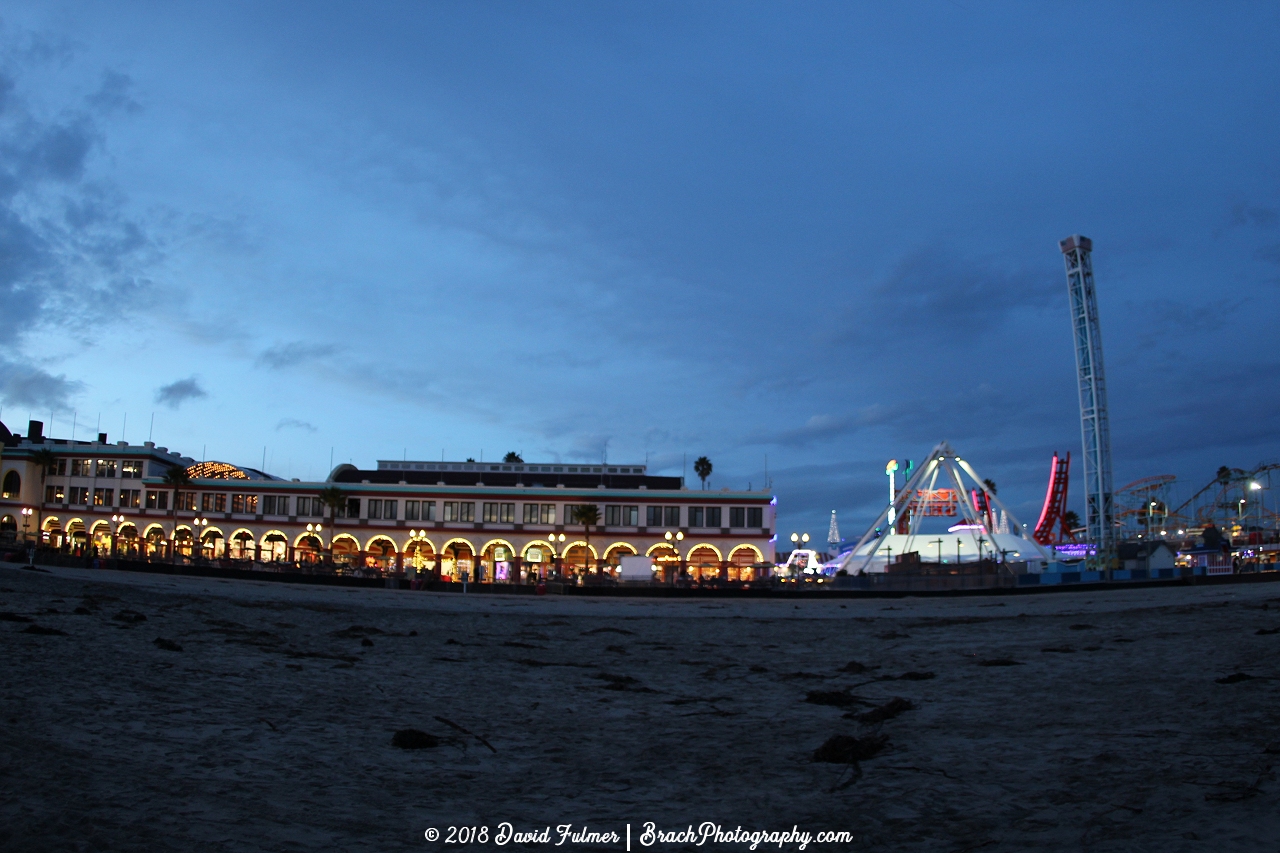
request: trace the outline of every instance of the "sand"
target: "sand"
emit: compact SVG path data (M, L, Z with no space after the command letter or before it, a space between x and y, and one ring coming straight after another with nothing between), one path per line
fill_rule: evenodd
M850 831L852 842L808 845L812 850L1277 850L1280 835L1280 635L1255 632L1280 627L1280 583L944 599L792 601L631 600L515 597L313 587L66 569L35 572L0 566L0 678L0 848L7 850L440 850L424 831L510 822L522 832L560 824L620 834L630 822L634 850L645 821L669 831L709 822L752 830ZM813 762L814 749L840 735L888 737L883 752L854 766ZM898 696L916 707L877 724L848 719ZM391 745L394 732L408 727L440 738L435 748L408 750ZM807 703L809 691L848 692L864 701L843 707ZM747 844L707 843L702 849L749 849ZM840 671L851 660L869 667L861 674ZM625 849L607 846L566 843L564 849ZM934 673L923 681L897 678L907 672ZM26 633L34 624L66 635ZM1236 672L1255 678L1218 684ZM694 849L676 842L647 849Z

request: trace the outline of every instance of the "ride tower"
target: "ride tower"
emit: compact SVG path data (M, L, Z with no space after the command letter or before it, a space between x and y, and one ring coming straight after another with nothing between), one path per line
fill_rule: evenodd
M1083 447L1087 537L1097 548L1094 565L1108 566L1115 549L1114 512L1110 435L1100 329L1091 258L1091 240L1078 234L1059 241L1066 268L1077 368Z

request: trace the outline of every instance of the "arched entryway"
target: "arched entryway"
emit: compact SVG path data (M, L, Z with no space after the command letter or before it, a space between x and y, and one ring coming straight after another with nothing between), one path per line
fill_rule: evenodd
M598 555L594 547L589 545L583 540L577 540L564 547L562 555L562 568L566 573L583 574L588 573L597 567Z
M754 565L763 562L763 556L754 546L746 545L739 545L730 553L728 570L730 581L751 581L756 579Z
M638 555L637 549L628 543L619 542L612 544L606 549L603 560L603 570L614 576L618 575L621 557Z
M173 548L178 555L185 558L191 557L196 542L193 532L189 527L181 526L176 529L173 536Z
M649 548L646 554L658 565L662 580L670 580L679 569L680 556L673 546L665 543L659 543Z
M234 560L254 560L256 556L256 550L254 536L250 530L240 529L233 533L230 539L230 558Z
M709 544L704 543L693 546L686 557L688 572L691 579L702 581L709 581L718 580L720 575L721 554L715 547Z
M555 548L549 543L542 540L536 540L526 544L521 554L522 566L522 573L527 580L530 573L544 579L554 566Z
M261 541L260 558L261 562L288 562L289 554L288 539L281 531L273 530L264 535Z
M474 565L474 549L470 542L461 538L448 540L442 548L441 571L442 579L449 579L460 582L464 577L471 581Z
M140 542L137 528L132 522L126 522L119 525L116 534L116 555L128 558L136 558L140 551Z
M404 566L407 571L411 570L420 575L434 573L436 555L434 546L429 540L423 537L414 537L406 544L404 554Z
M295 559L299 563L305 565L315 565L323 560L323 544L317 535L312 533L307 533L298 537L294 544Z
M143 549L147 558L161 558L167 553L167 537L162 527L158 524L152 524L146 530L143 537Z
M203 530L201 536L200 556L204 559L210 560L221 559L226 555L226 543L222 531L216 527Z
M397 561L398 551L396 545L388 536L377 536L370 540L366 548L366 566L375 569L381 573L395 572L397 568Z
M335 565L346 567L353 566L359 555L360 550L358 541L349 534L339 534L333 538L331 545L333 561Z
M515 556L515 547L505 539L494 539L485 544L481 551L481 578L483 582L498 583L508 583L512 581L512 562Z
M0 541L11 542L16 541L17 523L16 518L12 515L5 514L0 517Z
M56 516L52 516L45 519L42 526L42 542L46 547L57 548L61 548L64 541L64 537L61 522Z
M106 556L110 553L112 544L112 530L110 524L105 521L95 521L90 530L90 541L96 555Z

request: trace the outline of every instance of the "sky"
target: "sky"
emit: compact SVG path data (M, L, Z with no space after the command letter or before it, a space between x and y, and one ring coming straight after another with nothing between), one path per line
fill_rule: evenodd
M1280 5L1255 3L682 3L0 3L0 416L15 431L36 417L55 435L146 441L291 477L323 479L333 461L371 467L377 459L496 458L513 449L529 460L648 462L652 473L693 475L695 457L714 462L708 487L775 491L781 538L800 530L822 541L833 509L847 538L861 534L886 498L885 461L923 457L944 438L998 488L1020 521L1035 525L1053 452L1081 454L1075 372L1060 239L1077 232L1093 239L1117 487L1145 475L1175 474L1186 497L1224 465L1245 468L1279 457L1276 328L1280 283ZM1079 461L1071 505L1083 515Z

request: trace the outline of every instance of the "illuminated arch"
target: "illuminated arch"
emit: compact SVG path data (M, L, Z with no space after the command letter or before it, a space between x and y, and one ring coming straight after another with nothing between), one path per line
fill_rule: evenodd
M433 553L436 551L434 544L430 538L424 535L409 537L401 550L407 552L411 546L425 546L431 549Z
M158 523L152 523L146 527L143 534L144 538L149 537L154 530L159 530L163 538L168 538L162 525Z
M248 538L251 540L256 540L256 538L252 531L246 528L243 527L235 529L229 539L232 540L237 539L241 533L247 534Z
M616 549L623 548L628 549L631 555L638 555L638 549L630 543L620 541L610 544L604 551L606 556Z
M667 542L663 541L654 544L647 549L644 556L653 556L655 551L666 550L673 552L679 557L679 551L675 546Z
M541 539L537 539L526 543L520 552L523 560L527 560L527 553L530 548L535 547L546 549L553 558L556 556L556 547L551 543Z
M397 545L392 537L386 534L380 533L371 537L366 544L364 550L368 552L372 551L372 546L380 540L385 541L390 544L393 550L398 554L401 550Z
M494 538L484 544L479 553L483 555L493 546L498 545L504 545L513 555L519 551L512 543L507 540L500 538Z
M710 543L702 542L690 546L687 550L686 554L691 555L697 550L703 548L709 548L715 553L717 561L720 562L724 560L723 553L714 545Z
M468 550L474 555L477 553L474 546L466 539L462 537L453 537L444 542L439 550L442 553L456 543L459 543L467 546Z
M729 559L732 561L734 556L740 551L744 549L750 550L755 557L754 562L764 562L763 553L755 545L744 543L734 547L730 553Z
M57 516L46 516L46 517L42 524L42 529L47 532L51 532L55 526L57 530L61 530L61 525Z
M179 531L185 530L189 533L193 532L191 527L186 524L179 524L175 526L173 533L175 537Z
M304 531L293 540L293 547L297 548L303 540L309 537L313 538L320 542L323 548L323 539L320 534L314 531Z
M360 544L358 539L353 535L346 532L334 534L331 540L331 545L341 541L348 541L352 543L357 551L360 550Z
M69 534L82 533L85 531L85 525L83 519L79 518L72 518L67 522L66 530Z
M595 548L584 540L577 540L568 542L562 544L562 553L567 554L570 549L577 546L585 546L590 553L593 559L598 559L598 554Z
M96 535L98 530L101 528L106 528L108 532L112 529L110 523L104 520L98 520L93 522L93 523L89 530L91 536Z
M201 540L207 538L210 533L215 533L217 538L225 538L222 530L216 526L201 527Z
M138 535L136 526L134 522L126 520L120 523L116 531L117 536L129 538L137 538ZM132 530L132 534L128 536L125 534L126 529Z
M259 540L259 544L266 545L268 542L268 537L275 535L281 538L273 541L283 541L287 543L289 540L286 534L282 531L278 529L270 529L263 534Z

